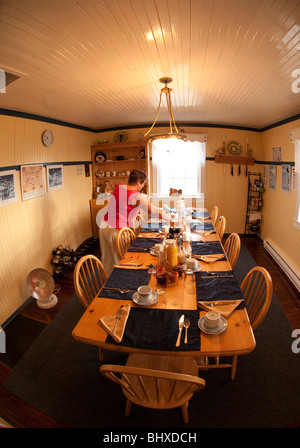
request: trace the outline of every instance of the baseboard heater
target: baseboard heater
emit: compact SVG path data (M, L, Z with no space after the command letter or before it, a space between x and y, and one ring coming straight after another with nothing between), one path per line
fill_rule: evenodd
M300 290L300 278L298 274L296 272L286 261L283 257L278 251L279 250L275 249L270 240L266 239L264 239L263 244L264 247L286 274L298 290L299 292Z

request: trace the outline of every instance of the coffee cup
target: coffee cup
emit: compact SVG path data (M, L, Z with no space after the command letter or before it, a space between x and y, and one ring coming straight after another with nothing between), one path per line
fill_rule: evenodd
M106 177L110 177L111 173L109 171L107 172L106 173Z
M111 174L113 175L111 176L117 176L117 172L115 171L114 170Z
M197 266L197 260L194 258L189 258L187 261L187 267L190 269L195 269Z
M146 302L150 300L152 296L152 289L150 286L146 285L143 285L139 287L137 291L138 291L139 299L140 302Z
M129 176L130 175L130 171L128 169L126 172L126 176Z
M162 226L162 232L163 234L167 234L169 231L169 227L167 226Z
M210 311L205 315L204 324L205 322L205 327L212 330L217 328L220 322L220 314L214 311Z
M154 251L157 255L158 253L159 252L163 250L163 245L159 243L157 244L155 244L154 247Z

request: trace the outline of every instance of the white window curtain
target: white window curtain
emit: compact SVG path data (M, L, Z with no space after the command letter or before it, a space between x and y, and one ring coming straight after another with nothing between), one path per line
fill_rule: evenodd
M205 181L205 171L206 143L198 141L186 141L174 139L160 139L152 141L152 156L153 178L153 196L159 198L168 197L170 192L170 188L181 190L184 197L204 197Z

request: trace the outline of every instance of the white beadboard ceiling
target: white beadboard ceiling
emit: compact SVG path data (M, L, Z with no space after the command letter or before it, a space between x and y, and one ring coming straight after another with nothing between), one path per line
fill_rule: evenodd
M172 101L176 124L208 124L235 125L260 129L300 113L300 93L293 92L291 83L298 81L291 74L297 69L300 88L300 0L50 0L0 0L0 69L20 77L6 87L6 92L0 94L0 108L38 115L94 129L119 128L135 125L152 124L156 114L161 85L159 77L172 77ZM165 106L159 116L158 122L167 122Z

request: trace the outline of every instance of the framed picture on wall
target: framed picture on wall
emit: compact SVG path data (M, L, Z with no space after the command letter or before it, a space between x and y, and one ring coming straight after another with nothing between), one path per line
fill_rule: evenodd
M16 184L16 170L3 170L5 171L0 171L0 206L2 206L17 202L18 198L17 199Z
M44 195L44 183L43 164L36 164L32 165L21 165L21 185L22 197L23 201Z
M63 165L49 165L51 166L47 166L47 181L48 191L52 191L60 189L63 189L64 185L63 184Z

